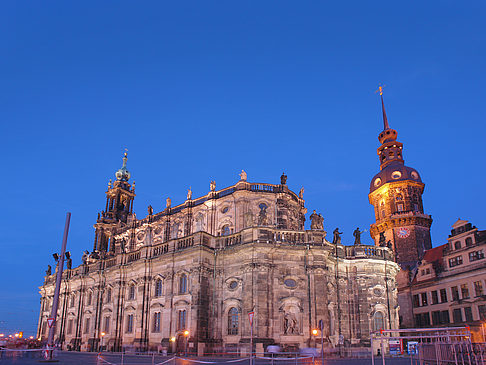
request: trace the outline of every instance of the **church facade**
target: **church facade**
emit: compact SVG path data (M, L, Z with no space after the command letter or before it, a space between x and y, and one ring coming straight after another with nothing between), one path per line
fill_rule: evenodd
M236 351L248 353L251 341L255 351L262 352L269 344L277 344L287 351L321 344L311 333L321 324L326 348L369 346L370 332L384 328L397 328L399 320L395 277L399 270L392 247L386 245L368 246L360 244L358 232L355 245L343 245L337 229L332 240L327 238L322 216L314 212L311 216L311 229L304 229L306 210L302 192L296 194L287 187L285 173L278 184L249 182L244 170L235 184L218 190L214 181L206 195L194 199L190 190L185 201L174 206L168 198L165 210L155 213L149 205L147 217L138 220L133 213L134 184L130 184L126 153L121 167L116 173L116 180L108 185L105 208L99 215L95 226L95 237L91 253L86 251L81 266L66 269L63 274L55 339L65 348L94 352L102 344L108 351L131 347L144 350L167 349L171 351L182 350L187 345L190 352L201 354L216 351ZM56 275L48 273L40 289L41 303L38 326L38 338L47 338L47 319L50 315ZM249 321L249 313L254 313L252 330Z

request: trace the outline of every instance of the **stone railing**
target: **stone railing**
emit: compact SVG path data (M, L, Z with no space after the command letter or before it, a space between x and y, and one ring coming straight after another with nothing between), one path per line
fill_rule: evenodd
M237 233L235 234L230 235L226 236L223 236L216 238L216 247L218 248L222 248L231 246L239 244L242 242L241 235L241 233Z

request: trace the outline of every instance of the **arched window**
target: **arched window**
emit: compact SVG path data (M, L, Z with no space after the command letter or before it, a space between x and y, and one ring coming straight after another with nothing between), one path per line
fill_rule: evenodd
M460 241L456 241L454 244L454 247L456 250L461 249L461 243Z
M162 281L163 280L157 279L155 285L155 297L159 297L162 296Z
M183 273L180 277L179 284L179 294L183 294L186 293L187 289L187 276L184 274Z
M134 300L135 298L135 285L130 285L129 290L128 296L128 300Z
M222 232L221 234L222 236L226 236L231 234L229 225L224 225L222 228Z
M467 237L465 241L466 245L467 246L472 246L473 242L471 237L468 237L468 239Z
M386 218L385 206L383 201L382 200L380 205L381 211L381 216L382 218Z
M238 312L237 308L233 307L228 311L228 335L237 335L239 326L238 319Z
M373 331L379 331L380 329L384 329L384 317L383 313L378 311L378 312L375 313L373 317Z
M92 303L92 292L90 291L88 292L87 305L91 305Z
M108 288L107 290L106 299L106 303L110 303L111 301L112 292L111 288Z

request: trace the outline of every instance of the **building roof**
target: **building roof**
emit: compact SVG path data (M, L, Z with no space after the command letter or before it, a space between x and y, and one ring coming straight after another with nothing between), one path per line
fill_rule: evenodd
M430 263L442 260L444 248L447 244L444 244L433 248L426 251L423 258L423 261Z

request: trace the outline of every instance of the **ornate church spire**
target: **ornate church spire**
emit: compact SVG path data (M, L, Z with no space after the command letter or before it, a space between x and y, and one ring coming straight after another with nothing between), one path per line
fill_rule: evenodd
M379 86L379 93L381 98L382 110L383 116L384 130L390 129L388 122L386 113L384 105L383 94L383 87L381 86Z

